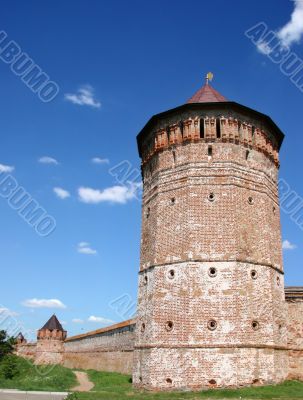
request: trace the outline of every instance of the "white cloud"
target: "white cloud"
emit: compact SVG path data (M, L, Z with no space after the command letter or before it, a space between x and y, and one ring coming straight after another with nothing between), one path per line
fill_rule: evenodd
M271 50L272 50L268 44L262 41L259 41L257 45L257 50L261 53L266 55L270 54Z
M92 255L96 255L97 253L98 252L94 249L90 247L90 243L86 242L80 242L77 247L77 249L78 253L83 254Z
M283 46L290 46L294 43L298 43L303 35L303 0L294 0L295 7L291 15L290 21L278 31L277 35L282 42Z
M59 163L56 159L48 156L44 156L38 159L38 161L39 163L48 164L58 165Z
M10 166L2 164L0 164L0 173L5 172L5 173L9 173L13 172L15 168L13 167L15 166Z
M97 157L95 157L91 159L91 162L95 164L109 164L109 159L106 158L104 159Z
M56 194L58 198L62 199L66 199L66 198L70 197L70 193L66 190L62 188L58 187L54 187L56 188L53 188L54 193Z
M284 240L282 244L282 248L285 250L292 250L296 248L297 246L294 244L293 244L287 240Z
M34 299L29 299L22 302L22 304L24 307L35 308L54 308L65 309L66 307L60 300L56 299L42 299L32 298Z
M106 202L124 204L128 201L133 199L137 197L139 187L140 189L142 184L132 183L127 186L115 186L111 187L101 190L85 187L81 187L78 189L78 193L80 201L91 204L97 204L102 202Z
M74 318L73 320L72 318L72 322L78 324L83 324L84 322L84 320L78 318Z
M89 317L88 320L90 322L105 324L105 325L108 324L112 324L116 322L102 317L93 316L93 315Z
M2 307L1 305L0 310L0 319L4 317L2 316L6 316L15 317L19 315L17 312L12 311L9 309L5 307Z
M78 89L77 93L73 94L65 94L65 98L66 100L78 105L84 105L96 108L100 108L101 104L98 100L94 98L94 89L89 85L83 85Z

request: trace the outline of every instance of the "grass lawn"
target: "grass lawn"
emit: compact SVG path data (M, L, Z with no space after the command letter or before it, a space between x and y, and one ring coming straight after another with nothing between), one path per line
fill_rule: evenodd
M200 392L153 393L134 390L130 380L130 376L114 373L100 372L91 370L87 371L89 378L95 385L91 392L75 394L72 399L85 400L139 400L143 399L152 400L186 399L190 400L207 399L268 399L272 400L277 399L286 399L290 400L303 399L303 382L293 381L286 382L280 385L248 388L236 390L211 390ZM77 384L76 378L72 370L59 366L51 368L47 366L35 366L30 362L22 358L14 356L14 375L12 379L5 378L4 373L4 363L0 363L0 388L25 390L29 391L33 390L52 391L68 391Z
M67 391L78 383L73 372L69 369L59 366L54 366L51 370L49 366L44 367L40 366L35 366L29 361L19 357L13 356L15 363L15 376L11 379L5 379L4 372L4 363L0 362L0 388L5 389L17 389L29 391L33 390L44 391Z
M210 390L202 392L188 393L152 393L135 391L132 387L130 381L130 376L123 375L115 373L111 373L92 371L87 371L90 379L95 385L93 392L77 394L78 400L121 400L132 399L136 400L143 399L157 400L182 399L190 399L194 400L201 399L289 399L303 399L303 382L292 381L286 382L280 385L261 387L248 388L236 390Z

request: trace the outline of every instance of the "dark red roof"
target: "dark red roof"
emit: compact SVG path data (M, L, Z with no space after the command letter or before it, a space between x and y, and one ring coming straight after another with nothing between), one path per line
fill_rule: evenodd
M227 99L218 92L211 86L208 84L206 84L198 90L187 102L188 103L203 103L220 102L224 102L228 101Z
M46 324L39 330L42 330L47 329L51 331L56 330L58 330L64 332L64 330L61 324L57 318L55 314L46 322Z

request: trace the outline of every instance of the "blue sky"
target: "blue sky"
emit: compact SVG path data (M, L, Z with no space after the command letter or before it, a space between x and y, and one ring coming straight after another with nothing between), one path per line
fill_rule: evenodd
M132 310L137 295L137 273L139 265L140 221L140 204L135 195L138 186L123 188L108 171L126 159L135 172L140 166L135 137L152 114L183 104L203 84L205 73L211 70L215 76L213 86L226 97L270 115L286 134L281 153L281 175L298 195L303 196L301 157L303 143L301 123L303 94L280 69L245 36L245 31L262 21L273 31L280 31L291 19L295 3L287 0L246 2L242 0L202 2L198 0L108 1L7 1L1 3L0 28L59 86L59 93L52 102L44 102L12 72L9 65L0 60L0 131L2 142L0 149L0 169L10 168L16 180L56 221L56 230L47 237L41 237L8 204L4 198L0 198L1 227L0 232L1 293L0 301L26 329L36 330L55 312L71 334L94 329L129 316L130 312L122 315L109 303L126 294ZM302 261L303 257L302 231L286 214L282 213L283 239L290 243L283 252L287 285L303 285ZM303 57L300 25L303 21L299 12L299 26L291 27L296 31L288 44L298 57Z

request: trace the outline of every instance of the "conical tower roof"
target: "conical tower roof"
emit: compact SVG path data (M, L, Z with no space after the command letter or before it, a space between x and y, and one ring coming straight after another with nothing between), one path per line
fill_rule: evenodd
M56 330L64 332L64 330L61 324L57 318L55 314L46 322L46 324L39 330L43 330L47 329L51 331Z
M186 102L189 103L203 103L222 102L227 102L228 100L217 91L208 83L206 83Z

